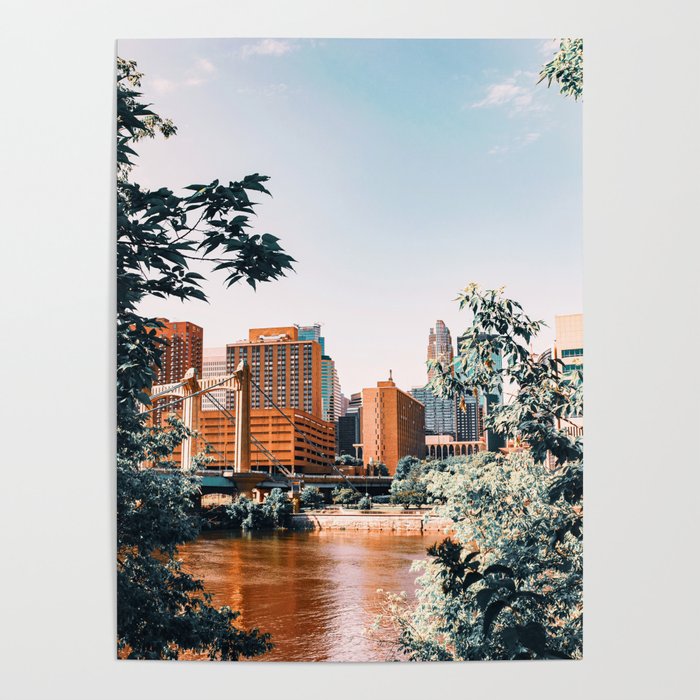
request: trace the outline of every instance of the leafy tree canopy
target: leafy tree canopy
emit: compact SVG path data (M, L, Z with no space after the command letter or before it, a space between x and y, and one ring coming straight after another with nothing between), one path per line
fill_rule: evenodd
M332 492L332 499L334 504L349 505L355 504L361 499L361 494L355 489L343 486L336 486Z
M336 457L335 461L336 465L349 466L362 466L362 460L348 454L343 454Z
M324 503L324 498L320 490L316 487L310 487L306 486L301 490L300 497L300 502L302 507L310 509L316 509L322 507Z
M423 571L415 605L404 596L388 595L377 627L393 632L397 648L413 660L517 659L526 658L579 658L582 652L583 451L581 440L571 438L559 424L582 412L582 375L564 375L560 363L548 357L533 357L527 347L542 325L526 316L518 303L504 297L501 290L483 291L471 284L460 295L460 307L469 307L474 316L451 368L431 363L437 372L432 384L436 392L453 397L501 392L507 378L517 386L509 404L492 409L486 426L525 439L531 450L505 456L489 453L411 465L405 478L392 481L392 498L416 498L423 492L427 500L436 504L437 513L452 520L451 536L430 549L431 560L417 564ZM544 464L548 451L555 455L558 465L554 470ZM502 368L492 360L498 353L506 360Z
M357 508L360 510L369 510L373 507L373 502L371 497L367 495L363 495L360 499L357 504Z
M404 456L398 461L394 476L395 481L396 480L406 479L410 472L412 467L419 463L419 459L413 456Z
M543 461L550 451L559 464L582 459L583 452L582 439L570 435L567 429L573 418L583 413L582 372L565 373L563 360L553 358L548 354L533 356L529 346L544 324L529 318L518 302L504 296L503 289L483 290L473 282L458 294L459 309L469 309L473 316L472 323L462 335L462 340L451 366L445 366L433 359L427 364L435 370L430 386L436 395L462 398L496 393L502 395L507 381L517 387L510 401L490 409L485 418L485 426L500 434L528 444L536 461ZM492 359L497 355L503 356L503 365L499 368Z
M201 284L205 277L190 266L224 272L227 286L244 279L254 288L257 282L279 279L291 268L293 259L282 250L276 236L249 234L249 220L256 210L251 194L269 194L264 184L269 178L254 173L238 181L187 185L181 195L168 188L145 189L131 179L137 157L136 144L143 138L174 136L177 127L151 110L139 91L142 75L133 61L117 59L117 505L118 647L121 655L133 658L177 658L184 650L218 659L232 659L260 654L270 648L268 635L239 629L234 623L239 614L227 608L214 608L201 583L183 571L176 557L177 546L197 536L201 522L193 506L199 484L194 474L174 468L169 456L188 431L174 422L167 431L148 427L138 407L150 404L149 393L161 361L163 344L155 335L161 323L138 313L139 303L148 297L206 300ZM140 467L145 460L171 471L164 476Z
M452 535L427 551L433 558L414 567L422 571L415 606L402 596L388 595L379 626L393 628L398 649L413 660L463 660L531 658L580 658L582 648L582 464L569 463L552 472L525 453L514 453L506 458L494 455L488 460L476 455L446 470L426 472L422 479L430 499L440 504L436 513L453 521Z
M561 94L574 97L577 101L583 94L583 42L581 38L576 39L566 38L560 41L559 49L552 60L542 67L538 83L546 80L549 88L554 80L559 84Z

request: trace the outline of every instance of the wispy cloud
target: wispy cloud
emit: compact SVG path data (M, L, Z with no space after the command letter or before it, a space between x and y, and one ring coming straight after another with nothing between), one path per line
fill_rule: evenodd
M499 83L493 83L487 87L485 96L480 100L469 105L471 109L476 109L507 106L512 114L523 112L539 111L547 109L535 100L534 86L537 78L537 73L526 71L516 71L511 77Z
M196 86L208 82L216 71L216 68L212 62L205 58L200 58L195 62L194 66L187 70L184 75L184 84L188 86Z
M542 135L538 132L529 132L514 138L505 144L496 145L489 149L488 155L501 156L511 152L515 152L523 149L539 140Z
M269 56L280 56L295 50L297 48L295 44L286 40L267 38L269 39L263 39L254 43L245 44L241 49L240 53L243 58L247 58L254 55Z
M520 142L523 147L535 142L540 138L541 134L537 132L531 132L524 135L520 140Z
M158 76L155 76L152 81L152 86L156 93L161 94L166 94L185 87L193 87L201 85L209 81L216 72L216 67L209 59L199 57L191 67L187 69L179 79L169 79Z

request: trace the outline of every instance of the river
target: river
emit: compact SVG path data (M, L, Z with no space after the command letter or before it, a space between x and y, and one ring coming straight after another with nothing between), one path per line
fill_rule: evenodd
M206 590L213 594L215 605L228 605L242 613L238 623L245 627L255 627L271 633L275 648L258 660L271 661L387 661L387 648L363 635L363 630L371 625L380 609L377 589L414 596L416 573L409 570L412 560L425 558L426 547L445 536L438 533L420 534L401 534L393 532L322 531L273 533L208 532L179 549L186 570L205 581Z

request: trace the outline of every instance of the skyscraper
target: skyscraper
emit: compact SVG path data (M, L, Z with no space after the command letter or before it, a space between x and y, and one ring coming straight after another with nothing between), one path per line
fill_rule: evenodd
M454 399L450 399L437 396L430 388L429 383L435 375L435 370L427 369L428 383L422 387L415 387L409 391L410 395L422 403L425 410L425 433L431 435L456 435L456 415ZM442 320L437 320L434 328L430 328L427 351L427 359L440 361L444 369L448 369L453 360L454 355L450 331Z
M336 442L336 453L339 455L348 454L353 456L362 457L361 448L355 449L355 444L361 444L361 425L362 403L362 393L358 392L352 394L349 400L346 399L347 403L345 414L340 417L337 423L336 433L337 437Z
M477 406L476 398L464 397L464 412L461 408L458 401L457 406L458 437L460 433L459 427L460 422L463 430L461 440L485 439L488 450L495 451L505 444L503 437L490 430L484 430L484 417L494 408L503 403L503 391L495 390L487 395L480 394ZM492 357L493 368L500 371L503 366L503 358L501 352L493 352ZM456 368L461 371L462 363L459 354L459 350L468 337L460 335L457 339L458 356L456 362ZM477 431L476 436L474 432L475 426ZM486 336L480 336L481 340ZM464 415L460 415L461 410Z
M483 422L482 413L478 407L476 399L472 395L455 399L456 405L456 439L459 441L477 441L482 438L483 428Z
M409 394L424 405L425 409L425 433L429 435L450 435L455 437L456 429L456 421L455 400L452 398L444 398L435 395L429 385L421 387L415 387L410 390Z
M321 346L321 350L322 354L325 354L325 338L321 334L321 323L315 323L311 325L302 325L296 324L296 328L298 332L298 338L300 341L311 340L318 342Z
M453 359L454 353L450 331L442 320L437 320L434 328L430 329L428 342L427 355L427 359L439 361L445 369L449 366ZM428 381L431 381L435 373L434 370L428 370Z
M202 377L203 361L203 329L195 324L185 321L172 322L165 318L157 319L166 325L157 331L158 337L165 339L166 343L155 383L160 384L180 382L188 370L193 367L197 370L198 376Z
M341 389L338 372L333 358L325 353L325 337L321 335L321 323L315 323L310 325L296 325L299 341L312 340L321 345L322 361L321 384L322 406L322 416L324 420L336 422L340 416L342 407L341 396Z

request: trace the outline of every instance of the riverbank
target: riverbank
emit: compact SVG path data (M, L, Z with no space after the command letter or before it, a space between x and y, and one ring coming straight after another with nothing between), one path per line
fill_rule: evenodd
M289 529L299 531L311 530L364 531L393 531L410 532L418 534L429 532L434 533L443 532L453 524L449 519L441 518L424 511L412 512L403 511L399 512L381 511L366 512L348 511L343 510L332 512L319 512L308 511L292 515L289 524Z

